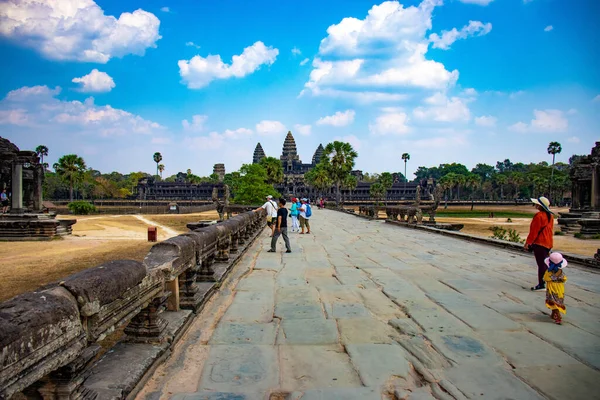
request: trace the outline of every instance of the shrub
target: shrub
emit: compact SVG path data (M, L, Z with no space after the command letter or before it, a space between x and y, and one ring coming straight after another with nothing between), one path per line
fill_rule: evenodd
M554 234L556 236L565 236L565 233L561 231L555 231Z
M596 240L600 239L600 234L595 234L590 236L586 236L580 232L576 232L574 235L575 238L586 240L587 239Z
M513 222L511 218L507 218L506 222L508 223L512 223Z
M517 243L522 243L524 242L517 231L513 229L506 229L500 226L493 226L488 229L492 231L492 237L490 238L497 239Z
M580 239L585 239L585 238L581 232L576 232L575 234L574 232L574 237Z
M78 215L88 215L88 214L96 212L96 209L94 205L85 201L75 201L70 203L69 203L67 207L73 214Z

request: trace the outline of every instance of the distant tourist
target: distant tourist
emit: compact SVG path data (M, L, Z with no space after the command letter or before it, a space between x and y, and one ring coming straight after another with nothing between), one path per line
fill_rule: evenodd
M320 208L323 209L324 209L324 199L322 198L320 198Z
M309 220L312 215L312 211L311 207L308 203L308 200L304 197L301 201L300 214L300 218L299 216L301 230L300 234L305 234L305 227L307 230L306 234L310 234L310 225Z
M279 207L277 211L277 217L273 225L276 226L275 232L272 238L271 243L271 248L267 252L275 252L277 240L279 236L283 236L286 248L286 253L291 253L291 249L289 239L287 233L287 223L288 211L285 207L286 201L284 198L279 198Z
M292 232L299 232L300 230L298 216L299 218L299 205L296 198L291 198L291 202L290 213L292 220Z
M536 199L531 199L538 211L534 216L530 225L530 230L524 246L525 250L533 252L538 268L538 284L530 289L535 291L540 290L545 290L545 286L544 275L547 269L545 259L548 258L550 251L553 246L553 230L554 220L553 215L549 208L551 202L545 197L540 197Z
M564 259L561 253L554 252L549 257L544 260L547 267L547 270L544 275L544 280L547 284L546 297L545 303L547 308L552 309L551 317L555 322L555 323L560 325L562 321L561 313L566 314L566 308L564 304L564 296L565 294L564 285L567 280L567 278L563 271L563 269L568 265L567 260Z
M9 200L6 190L7 189L3 189L1 194L0 195L0 200L2 208L2 212L3 214L8 212Z
M267 214L267 224L270 229L271 227L271 236L273 236L275 232L275 220L277 217L277 213L278 207L276 203L272 199L274 198L270 195L266 196L267 201L260 207L254 211L259 211L261 208L265 210Z

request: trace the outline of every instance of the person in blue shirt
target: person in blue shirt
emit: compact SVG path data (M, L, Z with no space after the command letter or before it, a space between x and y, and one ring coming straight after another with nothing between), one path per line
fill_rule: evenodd
M299 232L300 230L298 217L299 215L299 207L296 198L291 198L291 202L290 213L292 220L292 227L291 231L294 232Z

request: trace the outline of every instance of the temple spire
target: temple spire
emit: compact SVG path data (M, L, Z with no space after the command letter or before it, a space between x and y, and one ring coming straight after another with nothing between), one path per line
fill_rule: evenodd
M253 158L253 164L257 164L260 163L261 160L266 157L266 155L259 141L254 151Z
M316 150L313 156L312 160L312 164L315 165L319 163L320 162L323 155L324 149L321 143Z

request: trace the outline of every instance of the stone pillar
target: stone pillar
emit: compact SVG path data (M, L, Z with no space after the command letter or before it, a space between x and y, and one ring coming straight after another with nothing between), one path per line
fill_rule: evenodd
M13 166L12 176L11 201L12 199L11 208L11 212L18 213L23 211L23 175L22 177L23 169L23 165L18 163L14 163Z
M39 212L43 209L42 205L43 199L42 195L43 191L42 187L44 175L44 167L40 165L41 166L35 167L33 175L34 179L33 186L33 212Z
M600 165L596 165L592 170L591 191L590 196L591 202L591 206L592 210L596 211L600 211Z
M578 180L573 179L572 184L572 199L571 210L576 210L580 208L580 184Z

